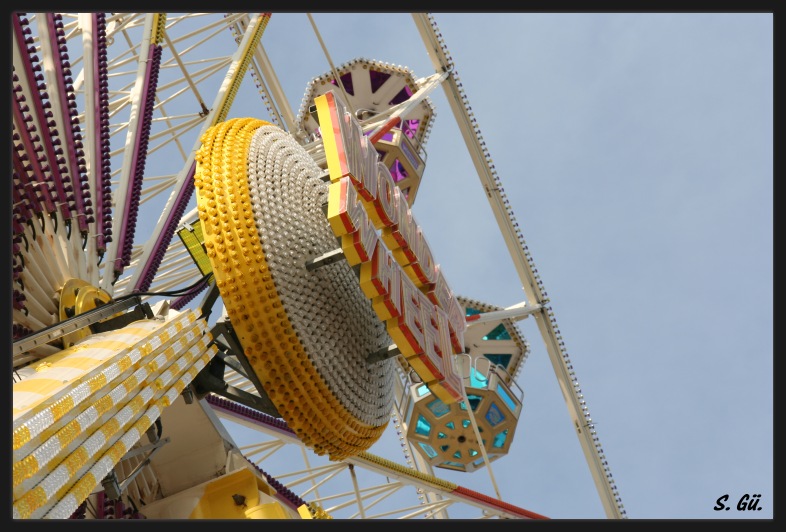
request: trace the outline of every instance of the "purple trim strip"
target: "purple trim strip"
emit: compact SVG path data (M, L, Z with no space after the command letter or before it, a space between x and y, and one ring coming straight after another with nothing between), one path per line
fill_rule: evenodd
M97 221L96 234L96 244L98 252L103 254L106 250L106 242L111 240L111 185L110 180L111 172L108 96L108 87L105 13L93 13L91 19L96 40L93 52L94 74L94 96L97 103L98 113L95 119L94 131L101 132L93 138L95 152L100 160L97 170L94 174L94 188L96 196L95 215Z
M20 231L18 233L15 225L15 234L22 234L24 231L24 224L34 217L29 201L26 198L25 190L17 171L13 169L13 179L14 181L12 189L13 205L12 210L13 218L13 222L18 223Z
M199 290L188 295L178 297L171 305L172 309L179 311L199 294L203 292L207 288L207 284L206 286Z
M120 228L120 233L114 265L115 276L119 276L123 271L124 267L129 266L135 232L146 162L147 150L149 142L153 111L162 51L160 46L151 43L149 53L149 60L143 81L141 109L141 118L137 124L136 139L136 146L132 156L131 165L131 176L128 189L125 195L125 218Z
M73 89L71 74L61 15L57 13L46 13L47 21L50 32L53 48L60 54L60 61L55 61L53 67L56 73L54 82L60 100L67 108L63 108L64 116L61 117L64 129L63 134L65 142L65 147L69 152L68 161L70 165L69 172L72 177L73 189L73 197L79 230L85 235L88 231L88 224L94 221L92 208L84 203L90 197L89 186L87 179L81 132L77 117L78 113L75 95Z
M66 193L63 183L60 166L52 138L57 136L57 130L49 127L49 120L52 115L52 111L44 111L51 107L46 90L46 85L42 74L34 74L41 71L41 66L36 55L32 55L35 48L31 46L35 40L29 36L31 32L28 20L19 16L12 18L13 23L14 35L21 49L27 49L28 54L22 54L23 66L28 80L38 81L36 87L31 87L30 93L32 98L30 103L43 130L41 133L44 138L41 143L46 153L45 160L58 199L61 215L65 221L71 218L71 213L66 198Z
M36 152L30 150L30 141L26 135L22 135L22 139L24 146L15 147L13 156L14 172L18 179L24 191L23 199L36 214L41 214L44 210L41 204L42 198L38 196L36 188L28 175L28 171L32 171L34 175L40 174L41 170L35 158L31 161L27 154ZM53 212L55 206L50 202L47 207L51 205L52 209L47 212ZM26 165L23 159L28 159ZM17 110L15 106L15 114Z
M142 266L142 271L134 287L134 291L146 292L149 288L156 273L163 259L167 247L171 240L177 226L194 191L193 181L196 165L195 160L191 166L176 198L175 202L153 247L153 253L148 257L148 261Z

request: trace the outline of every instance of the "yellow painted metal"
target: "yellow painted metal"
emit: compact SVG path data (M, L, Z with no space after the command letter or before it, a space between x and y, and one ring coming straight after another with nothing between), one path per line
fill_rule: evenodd
M206 275L212 272L212 266L206 252L202 227L202 223L197 220L196 222L178 230L177 234L186 248L189 254L194 261L199 270L202 275Z
M245 510L245 516L249 519L285 519L289 518L283 507L278 502L270 502L251 507Z
M59 320L62 321L96 308L111 301L111 297L107 292L80 279L72 278L65 283L61 291L59 309ZM68 348L91 334L89 328L85 327L62 336L63 347Z
M189 516L190 519L246 519L246 510L259 506L259 496L256 479L250 470L243 468L223 476L206 485L202 496Z
M279 298L260 241L251 207L247 173L247 159L252 137L258 128L272 124L253 118L236 118L214 125L202 136L202 145L196 155L197 166L194 178L199 216L203 226L205 245L224 304L248 361L277 410L304 443L320 455L328 454L332 460L342 459L368 449L379 439L387 426L370 426L359 419L341 403L318 372L297 336Z
M302 519L313 519L307 505L303 504L304 505L299 506L297 510Z

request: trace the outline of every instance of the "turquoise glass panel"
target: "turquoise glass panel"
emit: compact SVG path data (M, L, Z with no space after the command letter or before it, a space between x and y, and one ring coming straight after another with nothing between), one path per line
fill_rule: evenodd
M479 388L486 388L488 384L488 380L487 376L482 373L478 371L473 367L470 371L470 387Z
M420 435L427 436L431 433L431 425L429 421L424 417L422 415L418 415L418 419L416 423L416 427L415 432Z
M508 391L504 385L501 384L497 386L496 391L497 395L504 401L511 411L515 411L519 403L515 400L511 396Z
M493 427L499 424L505 420L505 416L496 404L497 403L492 402L490 407L485 416L485 417L489 424Z
M438 398L433 401L427 404L427 408L433 413L435 417L439 418L450 412L450 407Z
M508 429L506 429L495 436L492 445L495 448L504 448L507 438L508 433Z
M504 325L501 323L487 334L483 338L483 340L510 340L511 337Z
M512 354L493 354L488 354L483 355L488 359L495 365L499 365L507 369L509 365L512 358Z
M438 453L429 445L426 443L422 442L418 442L418 443L428 457L431 459L437 456Z

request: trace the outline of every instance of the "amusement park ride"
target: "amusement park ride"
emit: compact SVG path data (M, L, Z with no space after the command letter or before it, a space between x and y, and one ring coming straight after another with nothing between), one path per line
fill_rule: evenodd
M434 72L418 79L410 68L361 57L336 64L311 14L304 13L320 43L325 68L309 81L297 114L289 104L264 33L277 19L271 13L48 13L12 14L13 314L13 518L18 519L232 519L454 518L462 507L476 517L542 519L546 516L440 478L442 472L460 472L470 481L509 454L525 399L517 380L530 349L516 322L529 316L538 326L606 516L615 519L626 515L547 297L482 138L448 49L431 14L410 14ZM526 300L507 309L454 293L412 209L427 173L427 146L436 112L429 94L443 90L521 281ZM371 454L373 444L393 432L403 458ZM240 432L258 439L248 447L235 443Z

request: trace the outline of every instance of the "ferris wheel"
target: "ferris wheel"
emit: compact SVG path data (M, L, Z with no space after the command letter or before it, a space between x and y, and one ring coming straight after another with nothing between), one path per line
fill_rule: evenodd
M494 487L493 465L509 453L526 396L516 381L530 349L516 321L533 317L551 358L606 515L624 519L625 512L542 285L434 17L424 13L411 14L431 73L419 78L410 67L357 56L336 63L311 14L300 14L321 44L317 50L265 39L276 13L13 13L12 14L13 406L13 510L15 518L289 518L546 518L537 512L472 489L474 476L489 473ZM507 309L453 292L412 212L428 163L428 143L437 111L428 95L443 89L525 290L526 301ZM321 56L322 70L308 73L299 108L290 106L284 66L299 63L298 52ZM396 455L374 455L375 443L391 438ZM447 473L462 472L461 483L445 480Z

